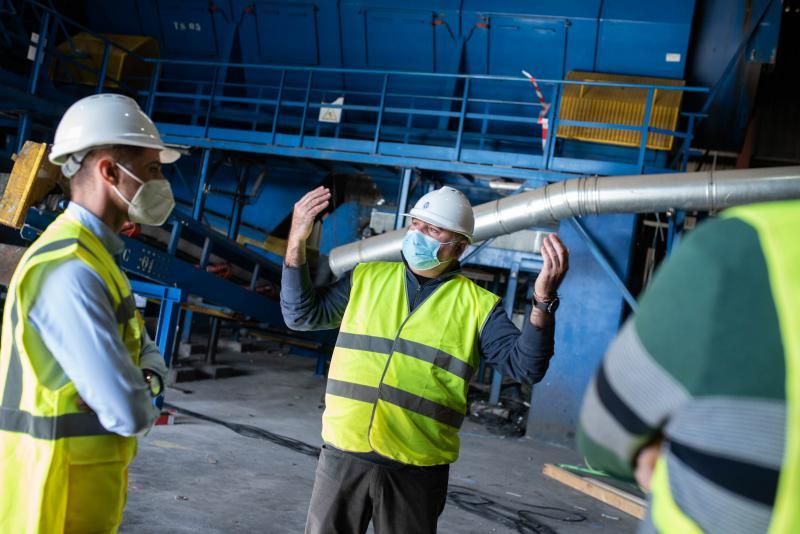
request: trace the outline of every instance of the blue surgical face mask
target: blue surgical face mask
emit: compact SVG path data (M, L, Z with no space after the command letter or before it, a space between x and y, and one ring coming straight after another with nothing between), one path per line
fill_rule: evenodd
M441 245L455 243L456 241L443 243L416 230L409 230L404 237L402 248L403 254L406 260L411 267L417 270L427 270L432 269L438 266L442 263L438 258L438 253Z

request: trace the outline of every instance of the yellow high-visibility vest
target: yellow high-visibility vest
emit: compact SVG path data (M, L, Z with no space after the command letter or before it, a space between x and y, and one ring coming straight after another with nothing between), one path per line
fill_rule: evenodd
M428 466L452 463L457 459L459 451L458 431L466 414L469 379L479 364L479 339L482 328L500 298L459 274L444 282L409 314L404 263L373 262L360 264L354 269L349 302L342 321L329 372L322 434L324 441L339 449L354 452L376 452L385 457L410 465Z
M126 500L127 468L136 451L136 439L113 434L103 428L95 414L82 412L77 405L78 395L74 383L63 373L41 373L43 369L60 368L28 319L29 310L37 298L48 298L39 292L47 273L62 261L80 259L102 277L116 313L118 331L135 365L139 364L143 321L134 305L129 282L97 237L67 212L57 218L25 253L11 280L4 309L0 365L0 533L116 532ZM94 326L86 324L87 332Z
M797 300L800 294L800 202L795 200L745 206L728 210L724 213L723 217L740 219L753 227L758 234L768 271L772 297L775 303L785 355L786 375L786 396L787 414L784 459L780 474L775 503L768 533L773 534L794 534L800 529L800 510L796 504L800 495L800 307ZM652 495L651 512L655 526L662 533L694 534L702 532L701 528L683 512L674 500L670 489L667 462L662 458L657 463L652 479Z

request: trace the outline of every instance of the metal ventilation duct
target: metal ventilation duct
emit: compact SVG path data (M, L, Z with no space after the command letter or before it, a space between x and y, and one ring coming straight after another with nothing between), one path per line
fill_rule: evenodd
M665 211L669 209L712 211L743 204L800 197L800 166L789 167L643 175L577 178L549 184L545 187L475 206L475 242L537 225L552 224L571 217L612 213L641 213ZM402 229L334 248L331 252L329 261L332 272L338 277L361 262L399 260L402 240L406 230Z

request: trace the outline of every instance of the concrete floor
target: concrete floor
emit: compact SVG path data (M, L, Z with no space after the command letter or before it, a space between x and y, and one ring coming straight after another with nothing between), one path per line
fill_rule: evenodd
M223 426L178 414L173 425L155 427L140 443L138 455L130 470L129 497L121 533L302 533L317 459L257 438L244 437ZM484 494L516 515L517 510L526 509L543 514L529 516L542 524L526 530L461 509L451 499L439 521L440 534L497 533L622 533L635 532L638 520L541 475L543 463L579 463L576 453L524 438L503 439L486 432L481 426L466 420L462 432L461 457L451 470L451 492L461 487ZM273 353L238 354L221 352L218 361L232 364L245 374L236 377L178 384L191 393L168 389L167 402L226 421L252 425L314 445L320 445L323 381L313 375L313 360ZM562 520L577 518L576 514L586 516L580 523Z

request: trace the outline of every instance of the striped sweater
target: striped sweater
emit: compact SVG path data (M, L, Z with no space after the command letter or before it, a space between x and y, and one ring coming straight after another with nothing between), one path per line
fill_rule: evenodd
M590 465L619 477L632 479L635 457L640 447L663 435L662 453L666 458L671 488L676 504L706 532L727 534L767 532L783 457L786 418L784 353L766 265L756 230L739 219L720 219L708 222L692 232L660 270L642 298L636 316L624 325L587 390L581 411L578 445ZM655 530L649 518L642 527L643 533Z

